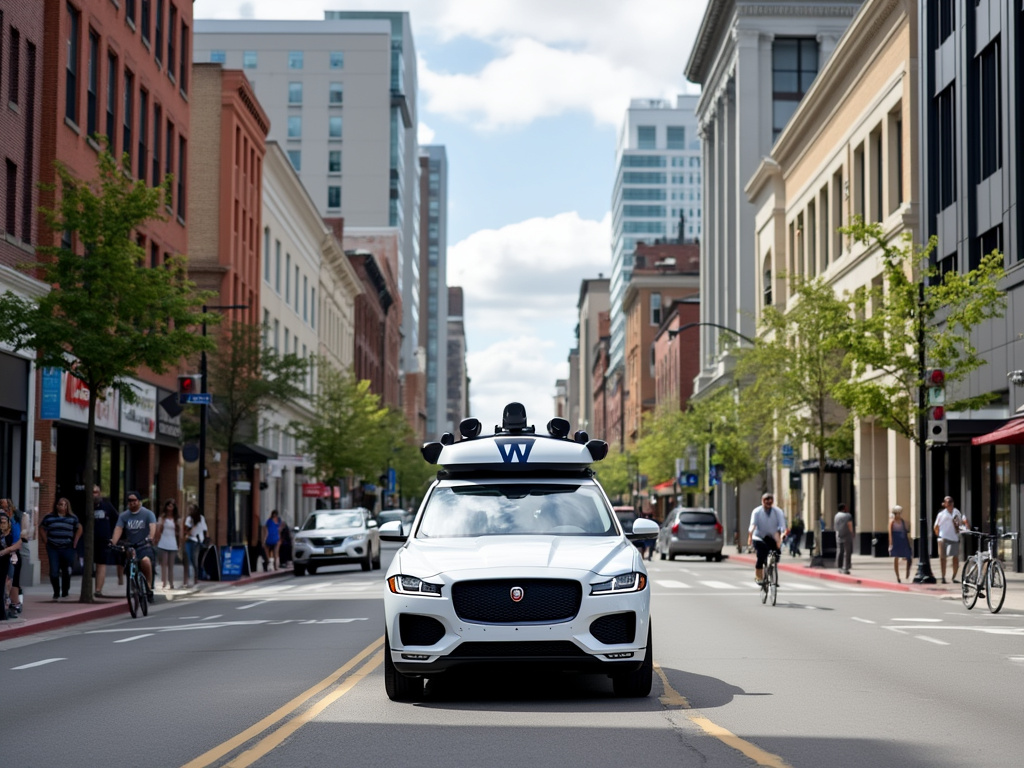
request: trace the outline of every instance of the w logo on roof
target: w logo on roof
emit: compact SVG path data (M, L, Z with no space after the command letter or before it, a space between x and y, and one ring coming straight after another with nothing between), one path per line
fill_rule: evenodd
M516 439L506 438L495 440L504 463L527 463L534 441L531 439Z

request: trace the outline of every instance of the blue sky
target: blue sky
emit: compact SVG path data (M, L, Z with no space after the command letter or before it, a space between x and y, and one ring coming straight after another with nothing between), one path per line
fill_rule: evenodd
M682 75L707 0L365 0L195 0L194 18L322 19L324 9L409 11L418 58L420 143L445 144L449 165L448 284L464 287L472 415L487 425L496 423L506 402L523 401L532 422L542 427L552 415L555 379L567 377L581 279L610 273L610 209L617 137L630 97L666 97L697 90Z

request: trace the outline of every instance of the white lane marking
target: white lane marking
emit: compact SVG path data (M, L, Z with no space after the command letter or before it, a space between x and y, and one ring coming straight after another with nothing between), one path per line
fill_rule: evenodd
M857 617L852 617L851 616L852 620L863 623L868 624L873 624L877 623L871 620L870 620Z
M705 581L701 579L700 583L708 587L715 589L723 589L730 590L739 589L740 587L725 582L710 580Z
M244 610L258 606L264 604L269 601L262 600L264 601L259 601L243 606L236 607L236 610Z
M197 620L201 617L197 616L179 616L178 619L181 620Z
M62 658L51 658L38 661L11 668L13 670L22 670L37 667L56 662L66 660L68 659L60 657Z
M911 617L905 618L901 617L891 618L891 621L919 622L922 623L938 623L942 621L942 619L932 618L917 618Z
M659 580L655 580L655 584L662 587L680 589L687 589L692 588L691 585L674 580Z
M213 615L203 618L202 621L208 621L222 617L222 614L215 614L217 615Z
M915 635L915 638L939 645L949 645L948 642L943 641L922 635Z
M1023 663L1024 663L1024 656L1017 656L1015 657L1009 657L1009 660L1014 662Z
M335 586L341 582L323 582L307 586L303 586L303 592L309 591L313 591Z
M114 641L116 643L125 643L130 642L148 637L153 636L154 633L147 633L140 635L134 636Z
M829 589L829 587L813 584L808 584L801 582L786 582L787 586L803 591L820 591Z
M357 621L365 621L368 619L359 617L361 618L353 618L331 619L321 619L318 623L324 624L328 624L349 623Z
M299 585L296 584L288 584L284 585L267 586L247 591L246 595L253 596L278 593L293 589Z

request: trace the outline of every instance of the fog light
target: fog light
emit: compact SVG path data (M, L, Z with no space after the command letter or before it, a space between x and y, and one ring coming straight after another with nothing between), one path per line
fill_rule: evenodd
M631 658L634 656L634 652L621 652L617 653L606 654L606 658L611 659L622 659Z
M429 655L421 654L411 654L403 653L401 656L403 660L424 661L429 660Z

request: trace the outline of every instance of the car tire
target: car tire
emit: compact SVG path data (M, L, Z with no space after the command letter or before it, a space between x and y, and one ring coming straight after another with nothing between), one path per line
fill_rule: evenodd
M361 570L365 572L372 570L372 546L368 547L366 555L364 559L360 561Z
M675 561L676 554L671 552L669 552L668 556L669 560Z
M660 549L658 550L659 554L659 559L661 560L665 560L666 558L666 553L664 549Z
M300 577L305 575L306 571L306 566L295 563L293 563L293 573L296 577Z
M651 692L653 680L653 647L651 627L649 626L645 658L640 668L633 672L612 675L613 687L615 695L622 698L640 698L647 697Z
M381 551L378 545L376 556L372 560L372 570L379 570L381 567Z
M314 565L308 565L307 569L310 575L315 575L317 572L318 566Z
M715 556L711 554L709 554L705 556L707 562L712 562Z
M411 702L420 701L423 696L424 682L422 678L408 677L400 673L395 667L391 655L391 651L388 637L385 634L384 659L384 677L386 694L390 700L398 702Z
M720 562L723 560L723 556L721 552L718 552L714 557L715 562Z

